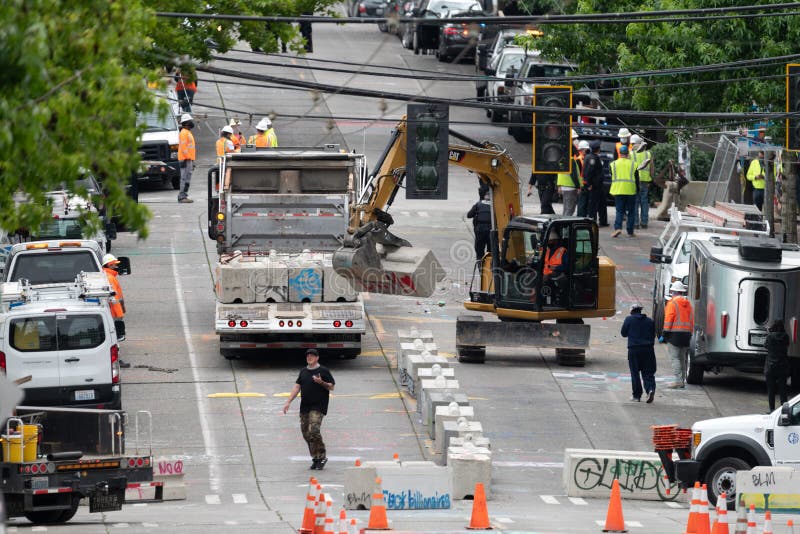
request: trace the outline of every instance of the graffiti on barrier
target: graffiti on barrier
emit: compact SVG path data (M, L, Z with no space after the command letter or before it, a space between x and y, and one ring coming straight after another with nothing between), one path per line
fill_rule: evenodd
M370 508L371 504L371 494L365 491L363 492L352 492L344 494L345 506L346 509L360 509L365 510Z
M183 460L157 460L155 463L155 475L160 476L179 475L183 474Z
M387 490L383 490L385 500L387 509L391 510L412 509L449 509L451 505L451 501L450 494L440 494L436 492L431 495L424 495L421 491L408 489L399 493L395 493Z
M590 490L600 488L611 488L614 479L619 479L620 490L631 493L656 491L661 499L665 501L675 500L679 494L677 483L671 483L666 478L662 465L658 462L643 460L604 458L584 458L575 464L573 478L578 488L582 490Z

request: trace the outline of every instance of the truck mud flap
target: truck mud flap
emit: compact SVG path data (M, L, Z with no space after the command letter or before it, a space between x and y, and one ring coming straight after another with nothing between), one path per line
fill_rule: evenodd
M582 324L565 324L526 322L504 322L475 320L474 316L462 316L458 317L456 325L456 346L466 348L492 346L517 347L555 348L560 349L584 349L589 346L590 334L590 326Z

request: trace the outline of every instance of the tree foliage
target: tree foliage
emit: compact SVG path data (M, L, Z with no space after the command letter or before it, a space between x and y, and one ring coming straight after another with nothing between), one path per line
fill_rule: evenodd
M66 186L70 190L81 173L89 171L104 183L107 214L119 217L126 226L146 238L149 210L127 198L125 187L140 165L138 149L142 128L136 124L136 110L151 111L158 106L144 81L157 81L166 65L207 61L214 52L209 46L209 39L215 42L220 53L229 50L241 39L267 52L278 52L282 40L298 51L304 42L291 24L235 23L230 21L156 17L156 11L217 13L251 15L273 15L330 14L335 0L147 0L6 0L0 3L0 114L4 128L0 129L0 228L11 231L23 228L34 229L52 215L44 193ZM86 224L96 227L100 224L96 216L87 216ZM29 201L14 202L15 196ZM165 103L160 111L167 113Z

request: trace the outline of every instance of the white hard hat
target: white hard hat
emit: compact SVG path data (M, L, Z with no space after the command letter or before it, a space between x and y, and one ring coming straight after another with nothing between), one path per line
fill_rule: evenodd
M578 145L578 149L581 150L590 150L591 148L589 142L586 140L581 140Z
M687 287L679 280L673 281L670 287L670 292L679 292L684 293L687 291Z
M180 123L184 123L186 122L193 121L193 120L192 116L188 113L183 113L185 114L182 114L180 119Z
M103 256L102 261L103 266L110 264L120 263L120 261L112 254L108 253Z
M232 134L234 133L232 127L228 125L227 125L222 128L222 132L225 133Z
M229 126L237 126L241 125L241 121L238 118L234 118L230 120Z
M261 119L257 125L256 124L256 129L259 130L264 131L268 130L271 126L272 124L270 119L265 117L265 118Z
M630 131L626 128L621 128L619 131L618 135L620 139L621 138L630 137L631 135Z
M634 145L637 145L643 143L643 139L637 134L633 134L630 139L630 143Z
M640 310L640 312L643 308L642 304L636 303L635 303L630 306L630 312L632 313L636 310Z
M571 138L574 139L578 138L579 136L577 132L573 129L571 129Z

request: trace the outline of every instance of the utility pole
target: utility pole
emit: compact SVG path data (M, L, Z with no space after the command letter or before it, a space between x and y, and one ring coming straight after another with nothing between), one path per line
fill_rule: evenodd
M797 224L797 209L796 196L798 173L797 151L785 150L783 153L783 161L784 179L782 182L783 187L781 216L782 218L782 229L784 236L784 242L793 243L798 243Z
M773 158L775 153L771 148L764 148L764 171L765 185L763 211L764 218L768 222L770 231L770 237L774 237L774 201L775 185L773 169L774 167L774 162Z

